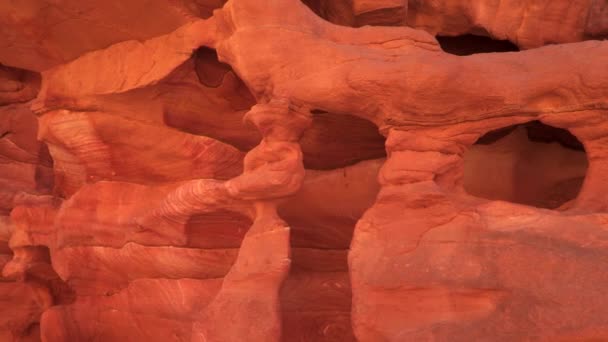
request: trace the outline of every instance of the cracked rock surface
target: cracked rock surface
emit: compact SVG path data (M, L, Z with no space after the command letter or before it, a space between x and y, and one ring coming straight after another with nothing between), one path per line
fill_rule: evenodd
M0 3L0 221L0 341L190 341L195 342L280 341L608 341L607 271L608 261L608 45L608 2L601 0L454 1L450 0L146 0L93 2L69 0L31 0Z

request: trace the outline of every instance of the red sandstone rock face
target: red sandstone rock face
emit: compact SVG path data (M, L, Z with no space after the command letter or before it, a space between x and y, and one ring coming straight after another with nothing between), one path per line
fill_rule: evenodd
M93 6L79 1L35 1L0 3L0 162L0 341L530 341L608 340L608 311L605 300L608 260L606 154L608 139L608 42L608 5L604 0L554 1L272 0L107 1Z

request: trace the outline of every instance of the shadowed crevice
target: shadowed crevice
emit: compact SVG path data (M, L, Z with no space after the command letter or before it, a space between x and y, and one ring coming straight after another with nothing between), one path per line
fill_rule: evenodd
M555 209L573 200L578 196L585 178L589 162L583 144L567 130L546 125L538 121L533 121L528 123L506 127L486 133L464 154L464 188L471 195L492 200L501 200L544 208Z
M469 34L458 36L437 36L436 38L444 52L460 56L464 56L482 53L505 52L514 52L519 51L519 48L514 44L506 40L496 40L489 37Z

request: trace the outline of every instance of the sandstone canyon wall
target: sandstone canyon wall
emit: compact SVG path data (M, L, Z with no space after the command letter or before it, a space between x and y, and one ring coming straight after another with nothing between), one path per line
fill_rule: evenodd
M31 0L0 2L0 341L208 341L608 341L608 41L608 1L604 0L227 0L131 0L127 1Z

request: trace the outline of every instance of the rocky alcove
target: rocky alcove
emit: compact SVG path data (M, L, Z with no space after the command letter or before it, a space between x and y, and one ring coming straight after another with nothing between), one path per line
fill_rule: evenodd
M464 156L464 188L471 195L492 200L501 200L543 208L555 209L575 199L580 192L588 167L588 159L582 144L576 137L566 130L545 125L538 121L512 126L485 133L476 143L467 150Z

